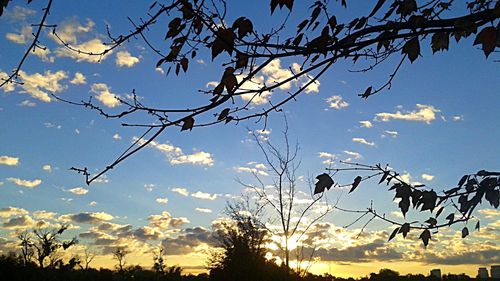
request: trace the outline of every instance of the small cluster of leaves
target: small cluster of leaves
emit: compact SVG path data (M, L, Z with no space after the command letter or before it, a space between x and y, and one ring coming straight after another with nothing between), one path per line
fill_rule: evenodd
M350 171L363 170L375 173L366 177L356 176L352 184L337 186L351 186L349 193L353 192L359 185L363 181L381 174L378 184L385 184L389 186L388 190L395 193L394 199L398 199L398 206L405 218L411 206L419 212L429 211L432 215L424 222L410 222L398 223L379 215L371 208L365 213L370 213L379 218L397 226L390 235L389 242L399 233L405 238L411 229L423 230L419 237L426 247L431 237L431 229L437 232L440 227L447 227L459 222L468 222L473 216L474 210L482 203L483 199L496 209L500 206L500 172L479 171L475 174L465 175L461 178L456 187L451 188L438 193L422 184L414 185L403 181L399 174L378 164L374 166L354 163L347 163L358 166L354 168L338 169L330 169L337 171ZM324 173L316 177L317 181L315 187L314 194L322 193L333 186L334 182L329 174ZM442 212L449 206L454 207L454 212L450 213L442 222L438 221ZM469 235L469 229L465 226L462 230L462 239ZM474 229L479 230L479 220Z

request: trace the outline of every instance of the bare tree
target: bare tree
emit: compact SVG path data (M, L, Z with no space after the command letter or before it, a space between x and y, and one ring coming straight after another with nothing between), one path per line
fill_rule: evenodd
M290 243L293 238L294 246L299 246L306 237L308 232L311 227L328 213L332 208L328 205L325 194L315 195L310 184L310 197L307 201L298 202L299 182L297 172L301 163L297 158L299 149L298 144L292 145L289 140L288 125L285 117L285 128L283 132L284 148L281 150L267 139L262 139L253 132L253 138L260 149L265 159L265 164L272 178L272 182L270 185L266 184L264 177L257 172L252 172L257 184L248 184L238 180L242 185L252 190L257 196L259 201L263 202L270 218L273 219L270 223L279 225L279 230L268 228L270 232L282 240L278 244L283 253L283 260L286 267L290 269L290 261L292 260ZM296 251L297 268L300 268L301 264L305 257L300 251ZM312 212L319 204L327 208L315 214ZM312 257L308 257L306 260L310 261Z
M113 253L113 258L118 262L117 267L120 272L122 272L124 271L125 261L126 256L131 252L127 251L124 247L117 247Z
M26 266L31 262L34 254L33 247L33 242L31 233L27 231L22 231L24 232L19 233L17 237L20 241L21 252L23 260L23 265Z
M84 265L83 269L87 270L88 269L89 269L90 264L94 259L96 255L94 254L96 253L91 252L89 248L87 246L84 251L84 257L83 261Z
M153 263L153 268L157 274L162 275L165 273L166 266L165 261L165 256L164 249L163 247L159 247L158 249L153 252L153 259L154 265Z

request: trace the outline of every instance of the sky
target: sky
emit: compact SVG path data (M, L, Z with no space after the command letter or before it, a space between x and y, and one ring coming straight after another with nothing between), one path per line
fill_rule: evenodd
M49 93L74 101L93 99L103 109L115 112L125 107L114 96L128 99L134 88L142 103L158 106L192 106L205 99L197 90L207 90L221 78L223 58L213 61L206 52L190 63L187 74L165 76L166 68L155 68L158 57L137 37L100 59L70 52L46 30L40 38L40 44L48 48L30 54L20 73L23 84L9 84L0 90L0 252L6 253L16 247L15 233L35 227L55 227L63 222L71 225L65 237L77 236L80 242L72 251L82 254L86 246L98 255L92 266L112 267L115 263L110 254L117 246L127 245L132 252L127 259L128 264L152 265L152 249L164 245L169 265L178 264L190 272L203 272L208 251L214 246L210 232L223 221L226 201L240 200L242 194L253 194L240 183L255 184L254 172L267 184L272 184L272 174L251 132L261 141L269 141L283 149L284 114L272 114L267 123L252 121L217 125L180 132L178 128L169 128L150 145L87 187L82 176L68 169L72 167L87 167L93 173L107 166L142 134L141 128L122 127L121 123L152 122L147 116L122 120L105 119L94 111L55 101ZM422 56L412 64L406 61L389 90L364 100L358 97L368 86L384 84L396 61L392 60L367 73L350 72L359 68L350 62L339 62L297 99L284 107L291 143L298 143L300 166L297 172L299 197L307 202L309 190L308 180L324 172L327 166L340 167L340 159L368 164L387 163L412 183L424 183L438 190L453 187L464 174L499 169L498 149L500 110L498 55L494 53L488 58L467 39L458 44L450 40L450 51L433 54L429 47L422 48ZM440 230L425 249L415 233L386 242L394 226L375 220L360 234L362 222L346 228L357 217L335 211L323 218L310 236L321 248L311 271L339 276L362 276L388 267L403 273L427 273L434 268L441 268L443 272L466 273L475 276L478 267L500 263L500 212L483 203L475 215L481 220L482 229L463 240L460 236L461 225ZM136 20L147 13L148 6L139 1L101 1L97 4L55 0L47 24L57 24L58 33L69 43L85 50L100 51L107 39L106 24L114 35L133 29L127 17ZM40 19L43 0L27 5L13 1L0 19L0 77L4 78L17 64L31 41L34 23ZM331 203L337 199L339 206L351 209L363 209L371 205L393 219L403 220L390 192L381 192L376 180L364 183L350 195L344 188L327 191ZM287 13L278 10L271 19L266 0L252 4L230 1L228 23L241 14L251 18L257 30L268 31L271 23L279 23ZM276 60L255 79L267 81L283 79L300 61ZM300 79L255 102L255 108L305 83ZM157 22L147 35L160 45L168 21ZM299 2L290 19L292 29L309 11ZM354 3L339 19L349 18L370 8ZM335 177L336 182L349 183L356 174L346 173Z

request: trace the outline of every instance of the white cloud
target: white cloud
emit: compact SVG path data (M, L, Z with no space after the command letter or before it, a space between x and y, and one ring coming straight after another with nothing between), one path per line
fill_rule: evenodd
M361 159L362 157L362 155L360 153L352 151L346 150L343 152L351 157L354 157L356 159Z
M61 125L57 125L49 122L45 122L43 125L47 128L49 129L53 128L60 129L63 127Z
M120 140L123 138L117 133L115 134L114 134L112 138L115 140Z
M44 219L53 220L57 214L58 213L53 212L49 212L44 210L38 210L33 213L33 214L36 219Z
M366 145L370 146L374 146L375 144L374 142L370 142L363 138L352 138L352 141L355 142Z
M72 44L77 44L78 42L77 35L81 33L86 33L91 32L95 24L92 20L88 19L85 25L81 24L73 19L72 20L66 21L58 25L56 30L57 34L65 43ZM49 37L57 43L60 44L62 43L52 34L48 34Z
M133 66L137 63L139 62L139 58L133 56L127 51L121 51L116 54L116 60L115 62L117 66L122 67L129 67L129 68Z
M18 157L4 156L0 156L0 165L15 166L19 165L19 159Z
M214 200L219 196L216 194L212 194L204 192L198 191L196 192L191 194L191 196L198 199L209 200Z
M91 93L92 91L95 95L96 94L95 98L101 102L101 103L110 108L113 108L120 105L121 104L117 97L120 97L114 93L110 92L110 90L106 84L102 83L94 83L91 87Z
M79 72L77 72L74 74L74 78L69 82L72 84L77 85L86 84L86 79L85 75Z
M151 141L148 146L152 147L165 154L171 165L189 164L198 165L209 166L213 166L214 160L211 154L207 152L202 151L196 152L192 154L184 154L181 148L180 148L168 143L164 143L162 144L155 141ZM137 144L141 144L145 143L145 139L140 139ZM139 139L137 137L133 137L133 143Z
M189 194L188 190L185 188L181 188L175 187L177 188L172 188L171 191L181 195L184 196L188 196Z
M35 107L36 105L36 103L29 100L26 100L22 101L22 102L18 104L18 106L25 107Z
M386 135L382 135L384 136L387 135L391 137L396 138L398 136L398 132L397 131L393 131L388 130L384 131L384 133Z
M52 168L51 165L45 164L47 165L43 165L42 167L42 171L43 170L47 172L50 173L52 172Z
M392 216L400 219L404 219L404 217L402 213L403 212L398 211L395 211L391 212L391 214Z
M167 204L168 202L168 198L156 198L156 199L155 201L160 204Z
M463 121L464 119L462 115L458 115L460 116L454 116L453 115L452 120L456 122Z
M212 213L212 210L207 208L197 208L195 209L197 212L204 213Z
M48 92L55 94L63 91L68 87L59 83L63 80L67 78L67 73L64 71L58 71L53 73L49 70L45 71L44 74L38 73L30 75L22 70L19 72L20 80L21 84L6 84L9 86L2 88L4 92L13 92L16 88L20 88L19 93L24 93L28 94L34 98L44 102L50 102L51 100L50 96ZM6 73L0 72L0 78L7 78Z
M26 210L22 208L12 207L6 207L4 208L0 208L0 218L6 218L14 216L25 215L29 214L30 213Z
M154 71L158 72L163 75L165 74L165 71L162 69L164 68L158 67L154 69L156 70Z
M91 201L89 204L89 206L96 206L97 204L97 202L95 201Z
M165 211L158 215L152 215L148 217L148 220L151 227L153 227L164 230L170 228L175 227L173 228L179 227L190 222L187 218L183 217L176 218L172 216L169 212Z
M262 176L266 176L270 175L265 171L267 169L265 165L261 163L260 163L251 162L247 164L250 166L242 166L234 167L234 170L239 173L245 172L247 173L251 173Z
M70 189L64 191L72 193L76 195L84 195L88 193L89 191L90 190L81 187L77 187Z
M31 26L23 26L21 30L20 34L12 33L7 33L6 35L6 39L17 44L26 44L30 39L31 41L33 37L32 32L33 34L33 27Z
M359 122L361 125L361 127L368 128L372 128L372 126L373 126L371 122L367 120L363 121L359 121Z
M347 108L349 105L349 103L343 100L343 98L339 95L335 95L326 99L327 104L328 102L329 108L337 109L340 110L340 109Z
M421 176L421 178L427 181L431 181L433 180L435 176L429 174L423 173Z
M384 112L376 114L375 119L377 121L389 122L391 119L400 120L422 122L429 124L436 119L436 113L441 111L433 106L429 105L416 104L416 109L412 111L402 111L398 110L394 113L390 113Z
M331 153L325 152L319 152L318 155L319 158L326 158L322 163L326 165L332 165L333 163L333 161L336 157L336 155Z
M149 192L152 192L153 190L156 186L155 184L144 184L144 188Z
M25 187L30 188L34 188L42 183L43 182L39 179L36 179L32 181L28 180L25 180L17 178L8 178L6 179L16 185Z
M79 62L85 61L91 63L99 63L103 60L107 58L112 52L112 50L101 56L95 55L88 55L80 52L80 53L70 50L65 47L58 47L54 52L57 57L66 57L71 58ZM96 38L79 44L72 44L71 47L75 49L80 50L87 53L98 54L102 53L108 48L100 39Z
M2 17L12 22L21 22L25 21L30 17L35 15L37 11L17 5L11 9L10 7L4 11L4 15Z

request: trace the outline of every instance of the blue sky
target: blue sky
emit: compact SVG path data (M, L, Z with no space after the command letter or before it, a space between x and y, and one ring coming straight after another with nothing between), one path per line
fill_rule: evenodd
M14 85L0 89L0 206L3 225L0 230L3 251L12 245L12 233L23 229L22 225L8 226L16 217L26 228L41 220L51 223L71 222L75 227L69 234L89 233L80 246L89 245L97 252L103 249L92 239L105 233L99 226L111 223L115 229L129 225L129 232L147 229L154 239L139 239L140 235L105 234L117 237L109 246L132 241L140 249L182 237L197 227L209 231L214 221L221 218L225 202L245 192L236 179L252 182L250 171L267 171L263 157L248 132L266 130L260 137L270 139L274 143L282 143L283 118L281 114L272 115L266 127L263 122L220 125L183 132L170 127L156 141L110 172L99 182L87 187L81 176L69 170L70 166L87 167L93 172L106 166L141 134L141 129L120 127L123 120L108 120L92 111L55 101L43 92L53 92L66 99L77 101L91 97L106 110L115 111L121 108L113 98L113 93L125 98L134 88L144 103L174 107L201 102L204 97L196 91L207 88L207 83L220 80L222 59L212 60L202 52L201 61L191 63L187 74L164 76L165 69L154 69L158 58L137 38L118 48L98 63L94 59L65 52L46 31L41 38L41 43L49 48L51 52L31 54L23 68L24 86ZM453 186L462 175L480 170L499 170L498 149L500 111L499 74L496 53L488 58L467 39L458 44L450 42L450 51L433 55L429 47L423 47L422 56L412 64L406 62L394 81L391 89L365 100L358 97L368 86L384 83L398 59L392 60L368 73L352 73L347 70L358 69L349 62L339 62L319 80L319 86L284 107L290 130L290 138L300 143L300 175L306 177L323 173L326 166L323 161L333 158L333 166L346 159L366 163L388 163L414 182L423 182L439 190ZM137 19L148 7L137 1L105 1L95 5L55 1L49 20L74 45L99 49L109 23L114 34L132 29L125 16ZM458 239L454 229L447 230L425 251L416 237L378 246L403 252L414 251L419 255L405 258L411 267L401 260L391 264L405 272L424 272L438 265L453 271L475 272L477 264L445 263L444 259L430 259L450 242L459 245L452 256L465 257L471 244L485 251L498 251L498 211L487 210L477 213L486 229L485 234L473 234L465 241ZM0 18L0 75L10 72L24 52L31 37L30 25L41 15L42 1L37 1L25 7L16 2L10 3L5 15ZM365 183L353 194L347 195L345 190L331 190L331 198L341 197L340 206L362 210L372 202L377 209L388 214L397 210L389 192L381 192L376 182ZM341 229L354 218L333 212L323 220L332 229L340 228L353 248L377 243L390 226L381 222L372 223L365 233L370 236L363 241L354 239L360 226ZM332 258L332 264L325 262L318 265L317 272L332 270L342 275L365 274L374 268L387 267L387 258L371 254L367 262L356 264ZM256 29L268 29L268 1L258 1L255 5L230 3L230 18L243 14L253 19ZM202 250L209 246L200 239L191 253L171 254L170 261L198 269L204 264ZM266 78L281 77L296 60L281 60L263 74ZM160 22L150 32L152 38L162 38L167 21ZM309 12L298 5L289 22L294 22ZM163 215L169 227L154 225L155 215ZM113 263L104 252L96 262L108 266ZM369 8L352 6L345 17ZM346 174L336 178L342 182L350 182L354 175ZM299 182L301 191L308 191L307 181ZM87 214L86 220L79 220L70 214ZM125 121L148 122L147 116ZM144 257L138 254L131 262L144 262ZM278 12L272 20L277 22L285 13ZM276 91L273 96L283 95L286 91ZM488 247L478 245L489 240ZM269 183L272 177L261 176ZM499 260L498 253L489 259Z

